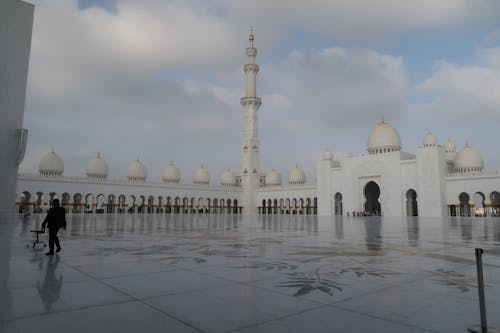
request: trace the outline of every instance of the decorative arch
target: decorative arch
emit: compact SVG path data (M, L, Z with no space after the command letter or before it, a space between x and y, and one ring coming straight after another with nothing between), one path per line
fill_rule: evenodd
M364 188L364 194L366 200L364 204L364 210L366 214L380 216L381 214L381 205L378 200L380 196L380 188L377 183L373 181L369 181Z
M100 214L104 213L105 203L105 198L103 194L98 194L96 198L96 213Z
M334 195L334 211L335 215L343 215L343 211L342 194L338 192Z
M81 193L77 193L73 195L73 197L72 210L71 208L72 213L81 213L82 211L82 195Z
M418 216L418 211L417 194L415 190L413 189L409 189L406 193L406 208L407 216Z
M469 204L470 196L465 192L463 192L459 194L460 210L460 216L471 216L471 212L470 203Z
M485 201L485 195L481 192L477 191L479 192L474 193L473 197L474 205L474 215L477 216L486 216Z
M500 194L498 191L494 191L490 193L491 211L491 215L494 216L500 216Z

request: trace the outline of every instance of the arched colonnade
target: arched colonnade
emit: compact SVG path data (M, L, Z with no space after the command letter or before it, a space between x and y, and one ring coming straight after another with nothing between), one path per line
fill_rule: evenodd
M305 198L274 198L262 199L258 208L259 214L286 214L317 215L317 197L311 198L307 197Z
M232 198L219 198L168 196L151 196L131 194L107 194L109 195L88 193L85 194L79 193L70 194L66 192L62 193L48 192L50 193L24 191L18 197L17 204L17 211L21 214L42 213L47 211L54 199L59 199L62 206L66 208L67 213L74 214L151 214L180 214L195 213L202 214L221 213L240 214L243 208L239 205L238 199Z

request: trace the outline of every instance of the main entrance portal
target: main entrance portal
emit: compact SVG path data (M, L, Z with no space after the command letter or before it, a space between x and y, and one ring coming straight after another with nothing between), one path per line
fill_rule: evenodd
M381 206L378 200L380 196L380 188L375 182L371 181L366 184L364 190L364 194L366 200L364 206L365 213L372 215L381 215Z

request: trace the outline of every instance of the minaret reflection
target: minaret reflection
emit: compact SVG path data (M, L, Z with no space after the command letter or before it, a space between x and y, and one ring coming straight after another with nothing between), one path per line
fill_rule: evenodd
M382 224L381 217L379 216L375 216L371 217L364 217L364 221L366 233L365 242L366 240L366 246L368 250L380 250L382 246L381 228Z
M63 283L63 276L59 274L59 278L56 278L55 269L56 271L60 259L58 255L53 256L49 256L49 258L46 267L46 271L45 278L43 283L37 282L37 289L40 296L44 305L45 312L50 312L53 304L55 302L59 299L61 290Z

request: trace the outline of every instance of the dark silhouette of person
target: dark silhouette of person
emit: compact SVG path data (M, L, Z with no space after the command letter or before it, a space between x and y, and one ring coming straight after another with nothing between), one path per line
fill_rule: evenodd
M63 277L61 274L57 279L55 273L60 259L58 255L56 255L54 260L53 256L49 257L46 267L46 273L43 282L37 281L37 289L44 305L45 312L50 312L53 304L55 302L59 299L61 290L63 283Z
M57 234L60 228L66 229L66 221L65 214L66 212L64 208L60 206L58 199L53 199L53 208L50 208L44 221L42 224L42 231L45 231L45 227L47 224L49 231L49 252L46 253L46 255L54 255L54 243L57 247L56 252L60 252L61 248Z

